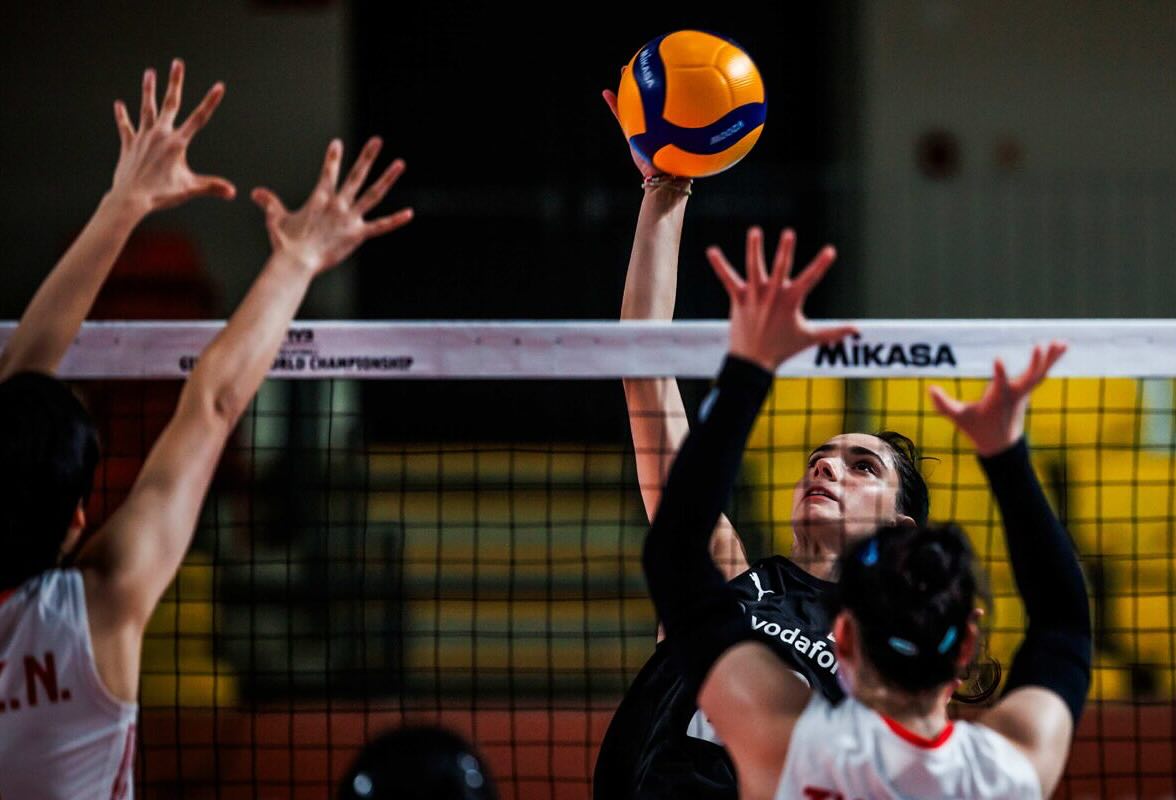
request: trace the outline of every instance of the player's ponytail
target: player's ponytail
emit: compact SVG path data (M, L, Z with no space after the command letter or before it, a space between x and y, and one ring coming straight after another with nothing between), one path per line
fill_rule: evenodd
M971 548L961 530L953 525L923 527L888 527L851 547L841 558L839 583L834 600L834 611L849 610L858 624L865 652L884 680L906 691L917 692L938 686L956 677L960 649L966 637L978 590Z

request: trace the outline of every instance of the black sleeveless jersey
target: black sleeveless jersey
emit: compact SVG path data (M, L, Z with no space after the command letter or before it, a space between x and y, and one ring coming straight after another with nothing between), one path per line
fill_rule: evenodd
M594 773L594 799L615 800L666 798L723 800L737 798L737 784L733 764L688 691L663 642L643 667L619 706L604 737ZM836 678L837 666L824 597L834 584L815 578L784 557L776 556L759 561L729 583L738 592L755 640L766 643L813 688L835 703L844 697Z

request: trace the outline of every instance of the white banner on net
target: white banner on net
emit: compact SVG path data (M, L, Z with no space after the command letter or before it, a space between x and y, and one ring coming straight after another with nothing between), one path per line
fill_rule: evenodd
M727 348L727 321L635 322L324 322L294 322L270 374L273 378L547 378L562 379L670 376L697 378L714 377ZM831 346L810 348L781 365L778 375L801 377L984 377L991 374L993 359L1000 356L1013 372L1026 365L1032 345L1059 338L1071 348L1052 373L1056 376L1176 377L1176 320L859 320L860 335ZM181 378L191 371L201 351L222 327L223 322L93 322L85 325L59 371L67 378ZM0 344L10 336L16 323L0 323Z

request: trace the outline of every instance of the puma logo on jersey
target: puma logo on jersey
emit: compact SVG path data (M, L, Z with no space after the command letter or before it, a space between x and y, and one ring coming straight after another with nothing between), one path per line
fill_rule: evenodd
M753 571L748 574L758 593L756 600L758 602L762 600L764 596L775 593L772 589L765 590L762 586L759 575Z

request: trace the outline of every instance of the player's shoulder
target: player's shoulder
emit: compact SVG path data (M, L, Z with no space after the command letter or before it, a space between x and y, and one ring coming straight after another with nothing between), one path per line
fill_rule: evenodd
M955 727L962 745L968 748L971 755L982 762L1016 764L1024 767L1026 771L1034 775L1036 774L1028 757L1007 738L995 730L985 725L966 721L956 721Z
M76 569L50 569L30 578L13 591L6 602L0 608L11 614L29 614L34 608L41 617L72 619L80 615L84 616L84 589L81 573Z
M817 594L822 594L833 588L835 584L816 577L807 572L797 563L782 555L774 555L758 560L750 565L749 569L735 579L757 575L761 583L767 582L778 591L799 591Z
M978 787L999 787L999 791L993 796L1025 798L1041 798L1040 780L1032 763L1027 756L1005 737L996 731L983 725L959 720L955 725L956 744L963 750L963 759L973 774L973 786Z

